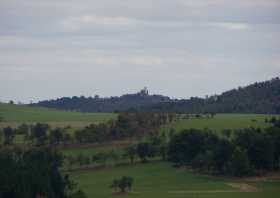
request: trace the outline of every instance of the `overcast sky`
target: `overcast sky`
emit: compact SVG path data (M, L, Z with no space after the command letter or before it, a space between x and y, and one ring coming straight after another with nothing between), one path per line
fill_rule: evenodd
M280 0L119 0L0 0L0 101L13 100L27 102L64 96L83 95L88 96L98 94L102 96L112 96L135 92L145 86L149 88L151 92L180 98L187 98L191 96L202 96L218 93L236 87L246 85L253 82L267 80L273 77L280 76Z

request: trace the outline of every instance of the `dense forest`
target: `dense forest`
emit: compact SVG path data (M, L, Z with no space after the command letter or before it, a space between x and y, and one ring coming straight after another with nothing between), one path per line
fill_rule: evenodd
M225 92L220 95L215 95L204 98L193 97L187 100L180 100L161 103L148 107L147 109L154 111L186 112L189 113L203 113L207 112L220 113L260 113L269 114L267 113L280 114L280 79L278 78L271 79L273 80L253 84L245 87L241 87Z
M131 112L135 111L173 112L198 113L207 113L205 112L219 113L280 113L280 78L275 78L268 81L256 83L251 85L227 91L219 95L213 95L205 98L193 97L189 99L178 100L176 99L170 99L169 97L158 95L149 95L147 89L143 89L139 93L133 94L129 94L118 97L105 98L101 98L97 96L93 97L75 96L71 98L67 97L54 100L41 101L35 104L31 104L34 106L41 106L51 108L87 112L117 112L122 111Z
M0 130L0 143L2 136L4 145L14 145L14 140L16 135L24 135L24 141L27 145L42 146L48 145L49 146L54 146L74 144L101 143L127 139L129 138L136 139L140 139L146 136L159 132L160 127L176 120L177 118L176 114L170 113L145 113L141 112L133 113L126 113L124 112L119 114L116 120L109 120L108 122L102 123L91 124L80 129L74 131L72 136L65 131L71 127L57 128L53 128L49 125L44 123L28 124L23 124L16 128L6 127Z

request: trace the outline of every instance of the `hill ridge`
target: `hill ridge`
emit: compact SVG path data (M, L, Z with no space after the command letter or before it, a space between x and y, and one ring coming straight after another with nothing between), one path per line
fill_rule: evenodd
M211 112L220 113L273 113L280 114L280 81L279 76L268 81L258 82L242 87L240 87L226 91L219 95L215 94L206 98L192 97L189 99L170 99L169 97L160 95L149 95L148 90L145 88L139 92L134 94L125 94L121 96L102 98L98 96L92 97L76 96L70 97L65 97L52 100L47 100L41 101L31 105L66 110L72 110L84 112L107 112L130 111L171 111L176 112L199 113Z

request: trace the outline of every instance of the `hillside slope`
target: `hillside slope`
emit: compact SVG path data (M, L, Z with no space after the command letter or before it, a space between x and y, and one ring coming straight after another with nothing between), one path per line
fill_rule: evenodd
M71 97L73 98L66 97L54 100L46 100L32 105L59 109L80 111L85 112L104 112L127 111L162 111L194 113L203 113L207 112L224 113L255 113L276 114L280 113L280 78L275 78L271 80L254 84L225 92L220 95L214 95L207 98L203 98L193 97L189 99L179 100L172 100L168 97L159 95L149 95L147 90L145 89L135 94L128 94L118 97L103 98L95 97Z
M220 95L214 95L209 97L205 99L201 98L192 98L188 100L180 100L157 104L146 108L155 111L172 111L177 112L200 113L208 112L223 113L249 113L280 114L280 78L276 78L269 81L262 82L253 84L245 87L242 87L225 92Z

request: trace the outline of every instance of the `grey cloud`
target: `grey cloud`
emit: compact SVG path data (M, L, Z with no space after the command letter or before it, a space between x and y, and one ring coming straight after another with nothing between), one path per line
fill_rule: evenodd
M105 0L101 1L91 0L80 1L74 0L47 1L39 0L0 0L0 100L6 100L12 99L25 101L52 98L62 96L101 94L106 96L115 95L136 91L144 86L150 87L154 93L159 93L181 98L197 95L202 96L206 94L217 93L238 86L259 80L263 80L280 75L280 42L279 38L280 28L280 4L278 0L239 0L235 1L227 0L145 0L141 1L133 0Z

